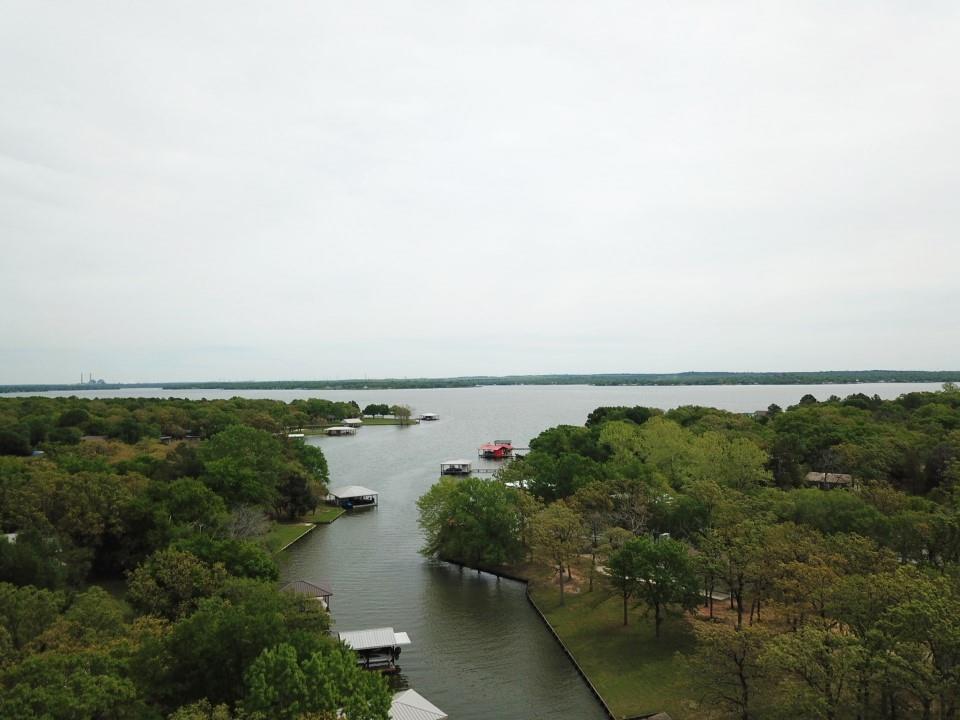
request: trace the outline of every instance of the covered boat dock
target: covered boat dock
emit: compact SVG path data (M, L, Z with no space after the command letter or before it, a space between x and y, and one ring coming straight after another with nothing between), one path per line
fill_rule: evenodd
M329 503L348 509L367 506L377 506L379 493L363 486L358 486L350 485L329 489L327 499Z
M329 612L330 606L330 599L333 594L329 583L321 581L318 583L314 583L304 580L298 580L285 583L280 588L281 591L299 594L320 602Z
M357 431L356 427L340 426L334 426L326 429L325 432L328 436L336 436L355 435Z
M513 451L513 447L511 441L507 440L494 440L493 442L482 444L478 450L478 455L483 458L488 459L506 459L512 457Z
M453 459L441 463L440 468L442 475L469 475L472 469L472 465L471 461L464 459Z
M395 632L392 627L386 627L362 630L338 632L338 636L341 642L358 654L358 661L364 668L391 671L398 669L396 664L401 652L401 646L410 645L411 641L407 633L403 632Z

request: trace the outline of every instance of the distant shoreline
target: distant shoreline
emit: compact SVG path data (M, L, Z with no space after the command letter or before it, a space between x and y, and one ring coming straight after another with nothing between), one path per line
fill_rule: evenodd
M0 393L63 391L112 390L151 388L170 390L218 389L223 390L363 390L465 388L483 386L542 385L643 386L792 385L850 385L876 383L931 383L960 382L960 371L864 370L860 371L772 372L689 372L658 374L647 373L485 376L439 378L401 378L332 380L221 381L175 382L52 384L22 384L0 385Z

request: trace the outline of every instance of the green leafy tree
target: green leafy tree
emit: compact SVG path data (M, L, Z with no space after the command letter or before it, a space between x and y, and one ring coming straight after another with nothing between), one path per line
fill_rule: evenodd
M833 630L808 623L797 631L780 634L770 641L764 656L766 661L797 681L798 693L790 693L784 700L796 717L834 719L842 717L854 707L854 698L851 691L863 654L863 647L855 637L834 632Z
M329 617L320 604L308 598L278 591L274 584L245 580L231 580L216 596L200 600L196 611L177 622L163 642L161 673L151 679L156 694L166 700L174 700L180 704L207 698L213 703L232 702L242 697L245 689L244 672L263 650L284 642L296 648L299 656L307 656L328 644L325 634L329 626Z
M550 505L536 515L533 521L535 542L538 552L550 560L557 573L560 593L560 603L565 604L565 569L569 576L571 560L585 545L585 530L581 516L561 501Z
M764 661L764 652L771 636L771 632L759 627L746 627L738 631L729 624L700 622L693 625L697 641L697 649L688 659L693 680L700 693L702 702L712 707L719 707L727 716L747 720L757 718L771 703L769 697L770 668Z
M628 603L637 591L639 583L637 569L639 565L638 548L632 541L635 537L620 528L615 528L616 531L626 534L626 538L618 537L614 538L621 544L610 552L606 566L611 583L621 597L623 605L623 625L628 626Z
M0 455L29 456L32 451L29 438L29 434L18 428L0 428Z
M691 611L699 602L699 583L693 561L685 544L671 539L652 540L646 536L633 539L627 545L631 548L634 565L633 569L637 580L636 597L654 612L655 636L659 639L664 615L672 606Z
M202 598L211 596L222 588L228 576L224 567L218 564L209 565L190 553L171 549L166 549L157 552L149 558L130 575L128 586L127 599L130 604L141 612L160 616L171 620L188 614L194 610Z
M62 593L39 589L31 586L17 587L8 583L0 583L0 623L7 631L14 650L21 650L31 641L55 622L65 604L65 597Z
M199 448L199 455L205 469L205 482L230 504L265 504L273 501L285 464L280 442L269 433L240 425L233 425L217 434Z
M581 516L588 535L591 560L589 583L589 592L593 591L596 571L597 559L602 547L603 535L610 525L614 503L608 488L602 483L592 483L579 489L573 496L571 505Z
M278 566L273 557L260 545L255 542L230 538L215 538L209 535L194 535L174 541L171 547L194 555L209 565L222 565L231 576L263 580L277 580L279 576Z
M399 420L400 425L406 425L410 423L413 410L409 405L401 404L391 406L390 413Z
M20 663L0 671L0 715L7 720L33 720L37 718L108 718L112 720L138 720L157 717L144 703L134 682L128 678L123 662L113 657L108 652L86 651L77 653L42 653L28 657Z
M312 714L329 717L339 716L349 720L384 720L388 717L391 697L387 682L382 676L366 672L358 666L355 654L341 646L333 645L312 654L303 661L299 661L296 649L290 645L283 644L263 651L251 665L246 674L247 692L243 707L248 711L283 720L292 720Z
M422 550L423 554L465 563L469 565L499 565L516 561L522 557L524 549L520 534L521 520L518 504L518 492L499 483L473 478L460 480L444 477L418 500L419 524L423 528L426 542Z

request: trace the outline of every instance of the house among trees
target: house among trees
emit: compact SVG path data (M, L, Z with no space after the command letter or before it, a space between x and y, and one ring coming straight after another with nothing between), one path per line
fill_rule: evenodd
M855 484L851 475L847 474L819 472L809 472L805 477L805 483L819 488L824 490L828 490L838 488L850 489Z

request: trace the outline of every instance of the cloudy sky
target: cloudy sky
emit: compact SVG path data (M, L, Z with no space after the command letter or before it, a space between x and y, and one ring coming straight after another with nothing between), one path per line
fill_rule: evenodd
M960 367L960 8L955 2L872 0L841 2L585 1L185 2L0 0L0 383L74 381L82 370L110 380L272 379L571 372Z

